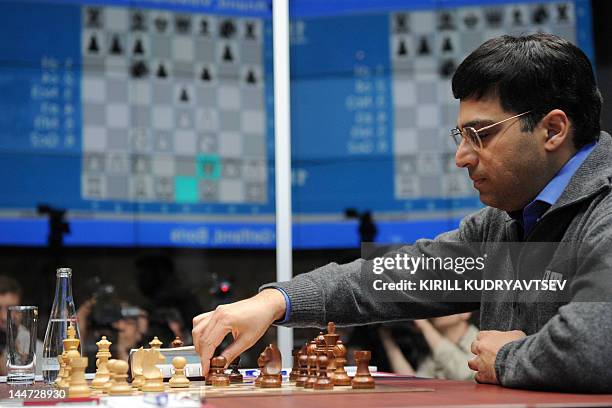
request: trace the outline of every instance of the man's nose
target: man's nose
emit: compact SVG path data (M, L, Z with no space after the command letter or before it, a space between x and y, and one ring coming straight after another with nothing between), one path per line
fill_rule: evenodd
M455 157L456 166L462 168L471 167L475 167L478 163L478 154L469 142L462 138L456 152Z

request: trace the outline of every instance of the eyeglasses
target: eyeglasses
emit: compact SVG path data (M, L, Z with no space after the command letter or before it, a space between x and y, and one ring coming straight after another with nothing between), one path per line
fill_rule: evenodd
M531 112L530 110L508 118L490 125L488 125L477 130L472 127L465 127L462 129L457 128L451 129L450 136L459 148L462 139L466 139L471 146L477 151L483 149L482 138L480 132L485 131L498 125L514 119L518 118Z

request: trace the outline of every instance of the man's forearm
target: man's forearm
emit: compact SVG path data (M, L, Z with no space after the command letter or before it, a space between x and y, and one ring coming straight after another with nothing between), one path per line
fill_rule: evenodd
M495 363L497 377L501 384L508 387L573 392L612 392L612 375L607 356L612 355L612 344L609 340L609 334L612 329L612 303L592 302L574 302L561 307L558 314L554 317L537 333L507 344L499 350Z

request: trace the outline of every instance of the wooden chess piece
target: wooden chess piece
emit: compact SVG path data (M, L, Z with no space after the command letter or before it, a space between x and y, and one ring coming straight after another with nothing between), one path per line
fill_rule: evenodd
M68 386L66 379L67 377L66 373L67 367L66 354L66 350L64 350L60 356L59 354L57 358L60 365L60 369L58 375L54 384L59 388L67 388Z
M307 354L308 358L307 369L308 377L304 385L305 388L314 388L314 384L316 383L317 375L317 368L316 341L312 340L307 348Z
M113 374L113 383L108 392L109 395L131 395L133 391L132 387L128 384L127 379L129 366L127 362L122 360L116 360L112 366Z
M166 360L157 348L152 348L144 351L143 362L143 369L144 383L141 389L144 392L160 392L164 391L163 376L160 369L155 365Z
M279 349L275 345L271 344L263 351L264 358L263 377L261 381L261 388L280 388L282 383L282 379L281 375L282 367L281 355Z
M238 366L239 368L240 360L240 356L239 356L228 366L231 370L231 372L229 376L230 382L231 383L242 383L243 381L243 376L240 372Z
M68 398L88 397L92 394L85 378L85 371L88 364L88 360L87 357L79 357L71 358L70 364L71 368L70 383L68 389Z
M141 389L144 384L143 367L142 365L144 356L144 351L143 347L141 347L132 354L131 359L131 369L132 381L131 386L134 388Z
M333 350L335 358L335 370L333 374L333 381L335 386L351 386L351 379L344 368L347 362L346 356L347 354L347 350L342 341L338 340Z
M306 349L309 343L305 343L305 344L298 353L299 375L296 381L296 387L304 387L305 383L308 378L308 373L307 369L308 363L308 356L306 353Z
M210 380L213 387L228 387L230 384L229 376L225 374L226 358L222 356L218 356L211 359L211 367L212 375Z
M369 364L371 357L371 351L355 351L354 356L357 368L356 373L352 380L352 389L369 389L375 387L375 382L369 371Z
M258 363L259 373L258 377L255 379L254 384L255 387L259 387L261 386L261 382L263 378L263 368L265 363L264 356L264 352L262 352L258 358L257 363Z
M71 374L72 366L72 358L82 357L78 349L80 344L80 340L76 336L76 330L73 324L70 324L67 329L67 338L63 340L64 348L66 350L66 354L64 360L66 364L64 374L64 381L63 383L65 387L68 387L71 382L70 378Z
M295 349L293 352L293 365L290 373L289 380L291 382L295 382L299 376L299 349Z
M160 341L156 335L153 340L149 342L150 347L153 349L160 349L163 344L164 343Z
M328 375L327 370L327 366L330 360L327 354L331 354L331 351L327 350L326 346L321 347L317 352L318 372L318 376L313 388L316 390L328 390L333 389L333 381Z
M184 357L180 356L172 358L172 364L174 368L174 373L169 381L170 388L185 388L189 387L190 383L188 379L185 374L185 368L187 361Z
M96 366L97 368L95 376L90 386L94 389L103 389L106 382L110 381L111 375L110 371L107 366L109 360L111 356L111 354L109 350L112 343L107 340L106 336L102 336L101 340L96 343L98 350L96 357Z
M329 360L327 367L327 373L328 377L333 378L336 366L335 357L333 350L336 344L339 339L339 335L335 333L336 325L332 322L328 322L327 329L328 333L324 335L325 342L328 353L327 353Z
M118 360L114 359L110 359L107 364L107 367L110 373L110 380L105 383L103 388L102 389L103 393L108 393L110 389L114 383L114 377L113 372L114 374L113 366Z
M182 347L184 344L182 340L179 336L175 336L177 337L172 341L171 346L173 348Z

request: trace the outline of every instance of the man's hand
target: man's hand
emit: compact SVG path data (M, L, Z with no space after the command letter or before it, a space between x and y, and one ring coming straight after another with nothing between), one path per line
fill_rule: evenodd
M520 339L526 336L525 332L518 330L512 331L480 331L477 336L476 340L472 343L471 352L476 355L467 363L472 370L476 371L475 380L480 383L499 384L495 370L495 362L498 351L507 343Z
M278 289L265 289L254 297L234 303L218 306L214 311L198 315L193 320L193 329L192 333L194 345L201 359L202 373L205 377L208 373L210 361L216 348L223 340L228 333L232 333L234 340L221 354L229 364L244 351L257 342L273 322L284 317L286 307L284 295Z

